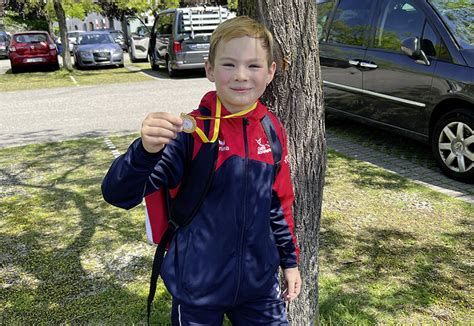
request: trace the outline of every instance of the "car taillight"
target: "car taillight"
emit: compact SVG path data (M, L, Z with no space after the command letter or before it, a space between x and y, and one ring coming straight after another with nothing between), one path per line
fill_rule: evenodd
M178 53L182 51L181 43L177 41L174 41L173 46L173 51L174 53Z

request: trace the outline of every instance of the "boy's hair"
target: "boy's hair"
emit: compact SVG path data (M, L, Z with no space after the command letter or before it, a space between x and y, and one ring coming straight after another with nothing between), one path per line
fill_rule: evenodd
M272 35L268 29L260 23L253 19L247 16L239 16L225 21L218 26L212 34L210 41L209 57L208 59L211 65L214 66L215 55L218 44L223 41L228 41L237 38L247 36L261 40L263 48L266 49L268 65L270 66L273 61L273 39Z

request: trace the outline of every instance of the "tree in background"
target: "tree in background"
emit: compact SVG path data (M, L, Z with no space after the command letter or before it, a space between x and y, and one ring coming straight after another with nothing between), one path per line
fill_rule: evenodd
M4 4L4 0L0 0L0 31L3 31L5 29L4 22L5 11Z
M132 1L124 0L98 0L97 3L98 7L100 8L99 11L103 16L108 17L110 21L115 18L121 22L122 32L126 35L128 34L126 16L132 16L149 11L156 12L161 6L168 5L172 5L178 2L173 0L154 0L150 1L146 0L136 0ZM125 41L128 47L128 39L126 36Z
M3 2L5 13L5 19L15 25L17 30L27 29L38 30L43 30L48 31L49 27L46 10L46 2L38 0L7 0L9 1L0 0Z
M326 160L326 151L324 119L316 25L316 9L314 0L295 0L291 1L275 0L239 0L238 15L247 15L263 23L274 34L275 44L275 58L278 68L274 79L263 96L263 100L278 116L287 129L293 181L295 186L295 201L294 212L298 244L301 250L300 269L303 280L303 286L300 297L289 305L289 319L293 325L308 325L319 324L318 317L318 262L319 230Z
M69 71L73 71L71 58L69 50L69 43L67 35L66 17L61 0L53 0L54 11L58 21L60 37L62 45L63 46L62 51L63 67Z

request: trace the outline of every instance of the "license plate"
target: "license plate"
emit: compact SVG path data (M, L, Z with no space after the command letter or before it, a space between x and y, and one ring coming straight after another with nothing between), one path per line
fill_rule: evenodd
M27 58L25 61L25 62L30 63L38 62L42 62L45 60L42 58Z

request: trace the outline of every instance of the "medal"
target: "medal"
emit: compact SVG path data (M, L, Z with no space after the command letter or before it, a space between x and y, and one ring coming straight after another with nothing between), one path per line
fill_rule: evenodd
M221 117L221 103L219 98L217 96L216 105L216 111L214 117L209 117L189 114L181 113L181 117L183 120L183 132L190 133L195 131L204 143L213 143L217 140L220 126L220 119L228 119L236 117L240 117L254 110L257 106L257 102L253 105L247 109L236 113ZM198 128L195 119L204 120L214 120L214 125L212 137L210 140L199 127Z
M191 116L184 113L181 113L181 117L183 121L183 132L187 133L191 133L195 131L196 129L196 120Z

